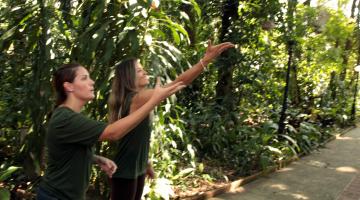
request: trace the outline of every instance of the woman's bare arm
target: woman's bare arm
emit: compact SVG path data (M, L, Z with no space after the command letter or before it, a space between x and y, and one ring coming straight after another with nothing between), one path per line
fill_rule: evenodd
M234 44L227 42L216 45L212 45L211 40L210 42L209 40L207 49L205 54L203 58L197 63L187 70L181 74L173 81L165 85L165 87L169 87L180 82L185 83L183 84L188 85L202 73L204 69L211 61L217 57L224 51L230 48L234 48ZM130 111L136 110L146 103L152 96L154 94L154 90L152 89L147 89L145 88L137 93L134 97L132 103Z
M154 93L148 101L138 109L126 117L122 118L107 126L101 135L100 134L99 140L103 141L104 140L110 140L114 141L120 139L141 122L154 108L156 106L163 100L186 86L181 82L176 83L170 87L160 87L160 79L158 79L156 86L154 90Z

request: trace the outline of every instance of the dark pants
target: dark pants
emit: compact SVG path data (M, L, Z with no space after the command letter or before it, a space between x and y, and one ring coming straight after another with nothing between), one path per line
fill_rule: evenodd
M36 200L59 200L58 198L53 196L43 189L39 187L37 190L37 193Z
M114 178L110 178L111 192L111 200L140 200L141 198L144 186L145 178L145 174L139 176L135 179Z

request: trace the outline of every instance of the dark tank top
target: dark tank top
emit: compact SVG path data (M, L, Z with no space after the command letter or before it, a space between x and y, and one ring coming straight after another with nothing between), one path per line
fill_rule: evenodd
M147 166L150 141L151 127L151 121L148 115L143 121L128 133L122 138L118 142L116 155L113 161L118 165L117 171L112 176L116 178L121 178L134 179L141 175L145 173ZM125 101L124 108L122 109L121 116L124 117L128 115L130 110L130 107L132 99L135 94L130 94L132 95L128 95Z

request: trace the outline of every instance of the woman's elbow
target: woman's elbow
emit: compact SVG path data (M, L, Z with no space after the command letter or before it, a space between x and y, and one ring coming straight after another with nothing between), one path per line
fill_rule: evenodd
M110 128L107 127L100 136L99 139L101 141L116 141L122 138L123 134L124 133L114 131Z
M107 127L102 133L99 138L99 141L113 141L117 140L115 133L110 130L109 131Z

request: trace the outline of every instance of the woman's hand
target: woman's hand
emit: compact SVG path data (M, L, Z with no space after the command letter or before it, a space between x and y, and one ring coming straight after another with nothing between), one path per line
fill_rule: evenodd
M155 174L154 169L153 169L151 164L148 164L146 171L146 176L151 179L154 179L155 178Z
M107 175L111 178L114 172L115 174L117 167L117 166L113 161L107 158L101 156L95 155L94 156L94 160Z
M235 47L235 45L230 42L226 42L216 45L212 45L212 43L210 39L208 42L208 46L205 54L203 58L202 57L202 62L206 65L210 63L211 61L212 60L217 57L223 52L228 49L231 48Z
M150 99L154 101L156 105L160 103L163 100L180 90L186 87L182 81L176 83L170 86L166 87L162 87L161 84L160 79L158 76L156 83L153 93Z

